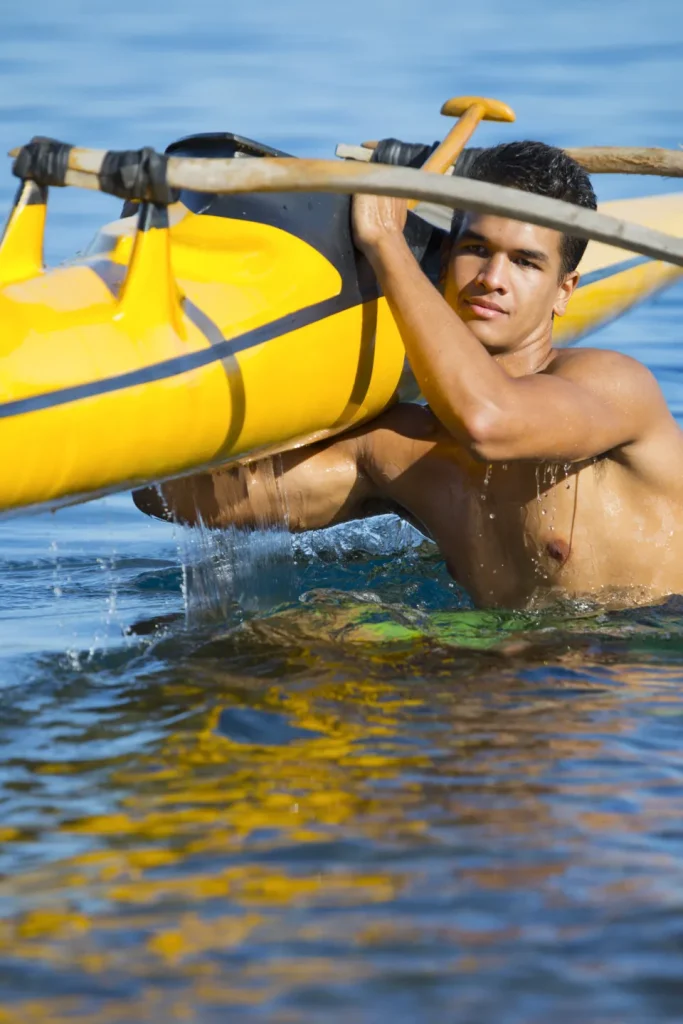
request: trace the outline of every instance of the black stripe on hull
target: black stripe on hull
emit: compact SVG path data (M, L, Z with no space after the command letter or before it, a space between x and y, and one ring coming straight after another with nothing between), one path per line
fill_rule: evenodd
M626 259L616 264L582 275L579 280L578 289L597 283L610 277L644 264L653 262L651 258L646 256L634 256L636 257Z
M0 404L0 419L51 408L137 386L156 382L186 373L237 355L244 351L281 336L311 325L378 297L380 291L376 288L359 300L357 296L346 296L342 293L243 333L232 339L216 341L214 332L207 332L204 314L189 303L184 304L187 315L205 335L211 344L210 348L176 357L122 374ZM201 315L196 319L193 315L194 309Z
M186 300L185 309L188 316L205 335L210 343L210 348L176 357L126 373L0 404L0 419L47 409L184 374L238 354L263 343L310 325L379 297L380 293L376 280L366 275L363 285L343 290L339 295L326 299L246 332L230 340L217 340L218 327L210 320L211 331L207 330L206 316ZM607 268L590 273L580 279L579 288L587 286L650 261L647 257L636 257ZM126 272L125 267L102 260L92 264L92 268L116 295Z

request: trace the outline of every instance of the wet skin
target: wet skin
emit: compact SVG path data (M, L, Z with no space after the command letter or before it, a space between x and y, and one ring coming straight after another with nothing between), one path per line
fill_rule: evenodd
M372 264L400 328L410 363L430 407L398 405L356 433L243 470L218 470L163 485L163 499L153 488L135 493L136 504L147 513L192 524L253 526L287 517L291 530L316 528L392 508L417 521L437 542L452 574L481 606L523 607L562 597L590 597L611 604L644 603L683 590L683 447L683 438L653 377L641 364L621 354L588 349L561 351L552 348L552 317L564 314L579 275L562 273L560 236L552 230L491 216L470 216L454 244L442 296L424 276L403 241L404 203L396 200L355 197L354 220L355 239Z

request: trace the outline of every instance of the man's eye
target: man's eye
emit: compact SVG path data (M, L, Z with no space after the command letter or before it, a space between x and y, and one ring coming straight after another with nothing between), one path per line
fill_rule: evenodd
M515 259L516 264L525 268L531 268L538 269L536 264L531 261L523 257L519 257Z
M460 247L460 251L473 254L479 256L484 256L488 255L486 247L478 243L465 243Z

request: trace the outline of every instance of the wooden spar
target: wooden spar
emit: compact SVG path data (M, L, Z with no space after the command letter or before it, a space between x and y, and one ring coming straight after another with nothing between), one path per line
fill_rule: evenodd
M569 148L565 151L590 173L621 173L683 177L683 150L671 150L653 147L582 147Z
M592 239L683 267L683 239L561 201L462 177L440 175L409 168L377 164L286 158L212 158L168 157L167 180L170 187L209 193L278 192L301 191L375 194L418 199L464 210L498 215L544 226L586 239ZM106 151L73 148L69 156L68 183L99 186L98 175Z
M683 177L683 151L654 147L569 147L564 151L590 173L617 173ZM106 150L74 149L70 161L70 169L96 173L101 166ZM369 162L377 142L369 142L362 145L339 144L336 149L337 156L362 162ZM8 154L14 157L19 151L17 147ZM82 187L89 187L83 183Z
M590 173L617 173L683 177L683 150L674 150L652 147L570 147L564 151ZM334 151L338 157L365 162L369 162L377 142L371 141L361 145L339 144Z

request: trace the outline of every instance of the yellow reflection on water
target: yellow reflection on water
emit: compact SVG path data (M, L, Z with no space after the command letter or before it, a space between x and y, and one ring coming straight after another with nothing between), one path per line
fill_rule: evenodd
M81 848L76 854L4 878L0 896L12 910L0 926L0 957L29 971L59 972L63 996L23 999L0 1009L0 1024L38 1021L55 1024L78 1017L89 1024L119 1024L133 1020L193 1020L198 1006L233 1007L265 1004L298 985L352 983L372 976L371 952L386 945L407 949L427 939L453 949L452 972L475 970L496 959L498 942L515 939L508 927L478 932L454 919L447 925L413 918L400 904L420 884L421 856L463 834L478 836L478 863L459 866L455 885L471 892L539 891L551 906L558 898L558 886L585 834L648 833L656 813L672 813L664 798L642 794L636 813L595 811L581 802L611 794L614 786L589 767L581 778L561 778L561 765L598 763L631 729L628 719L611 712L623 701L646 700L652 713L667 712L666 695L652 692L651 674L636 665L609 663L610 688L581 676L579 696L563 701L563 686L575 686L569 670L586 662L569 644L543 665L545 692L528 696L520 680L527 655L477 654L477 676L470 676L462 655L449 654L442 638L437 673L426 639L400 638L401 649L373 649L372 659L358 661L359 646L367 643L366 620L348 642L352 621L343 624L347 646L328 653L322 680L320 655L301 626L289 686L227 670L220 645L160 682L157 705L185 709L179 724L167 728L160 742L108 767L99 782L111 805L109 812L62 819L52 840ZM532 850L557 828L557 792L578 799L571 817L576 839L546 863L519 864L490 859L500 843ZM54 760L39 765L44 777L77 776L83 764ZM262 732L245 742L231 716L247 708ZM25 839L20 830L5 828L0 839L10 846ZM319 952L325 943L343 947L343 957ZM605 886L605 899L616 900L624 888ZM400 847L401 859L384 855Z

